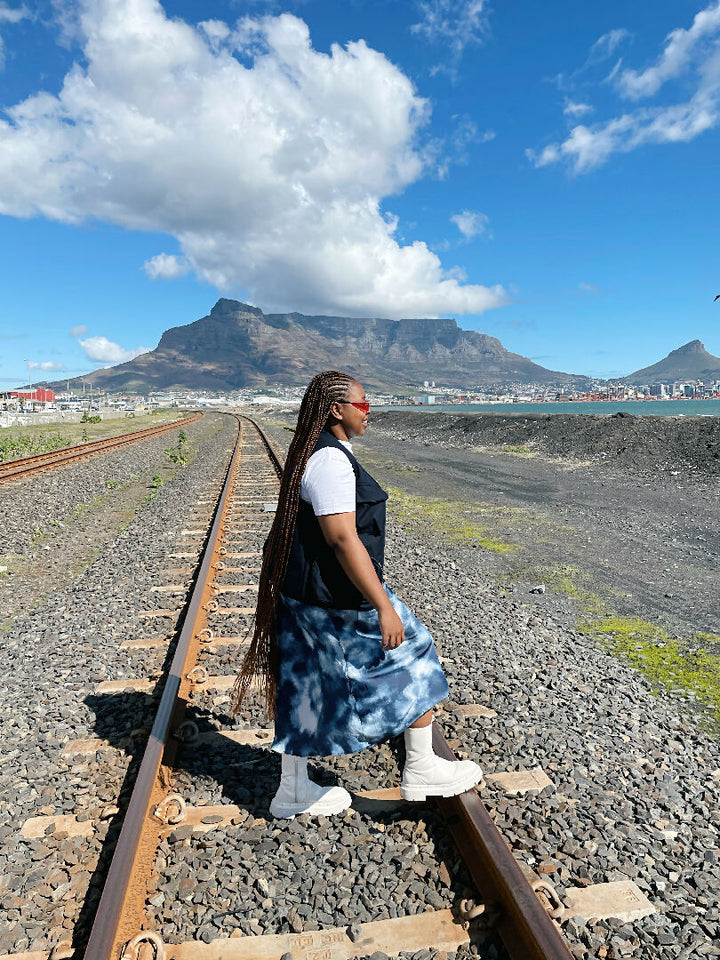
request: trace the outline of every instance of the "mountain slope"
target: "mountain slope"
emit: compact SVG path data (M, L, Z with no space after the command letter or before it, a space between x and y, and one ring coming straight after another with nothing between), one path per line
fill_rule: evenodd
M711 380L720 379L720 359L707 352L701 340L694 340L670 352L663 360L634 372L623 378L625 382L633 384L649 384L655 382L670 382L680 380Z
M221 298L207 317L165 331L155 350L115 367L99 370L90 376L94 387L117 392L180 389L224 390L273 384L302 385L322 369L334 368L349 371L369 387L389 390L415 388L425 380L435 381L437 385L476 386L516 382L567 385L586 382L584 378L545 369L526 358L506 350L498 339L475 331L461 330L453 319L389 319L307 316L297 313L265 315L258 307Z

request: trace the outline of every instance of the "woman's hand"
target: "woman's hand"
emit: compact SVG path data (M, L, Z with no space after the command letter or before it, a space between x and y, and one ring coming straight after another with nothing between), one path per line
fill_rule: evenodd
M382 636L382 648L385 650L394 649L404 642L404 628L401 620L390 603L378 611L379 623L380 629Z

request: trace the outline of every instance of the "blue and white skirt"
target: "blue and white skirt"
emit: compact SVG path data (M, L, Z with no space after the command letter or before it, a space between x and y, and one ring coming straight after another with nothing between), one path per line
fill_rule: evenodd
M275 737L272 747L275 751L303 757L355 753L398 734L450 693L430 632L392 591L384 587L405 628L405 641L393 650L382 650L377 610L340 610L309 605L283 596L276 611L276 635L279 658L279 677L276 698Z

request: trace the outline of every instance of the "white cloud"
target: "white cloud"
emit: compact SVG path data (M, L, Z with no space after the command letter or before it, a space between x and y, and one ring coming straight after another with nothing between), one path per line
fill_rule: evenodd
M423 36L431 42L447 44L450 52L450 66L436 66L433 71L445 70L453 75L456 71L457 66L467 46L482 41L487 31L487 18L484 12L487 0L417 0L422 19L410 27L413 33Z
M329 55L313 50L306 23L291 15L245 19L227 36L219 26L196 28L177 18L169 20L156 0L81 0L78 7L84 47L82 60L69 71L57 96L41 92L6 110L9 121L0 123L0 213L17 217L42 216L72 224L92 218L133 229L160 231L176 237L182 256L200 278L228 293L240 293L266 308L397 316L479 313L506 301L502 287L462 284L444 271L440 259L422 242L401 246L396 237L397 221L382 211L383 199L402 190L425 173L417 136L428 118L428 106L402 71L362 41L332 46Z
M56 370L64 370L64 365L60 362L54 362L50 361L40 362L30 361L29 364L30 369L36 369L45 371Z
M607 32L599 37L592 46L586 62L586 66L596 64L605 60L612 56L616 49L622 42L630 37L629 31L623 28L619 28Z
M564 115L575 118L582 116L588 113L592 113L594 109L593 107L587 104L566 99L566 100L563 110Z
M77 337L83 335L88 332L88 328L83 324L74 326L70 329L69 334L72 337Z
M125 362L147 352L151 348L141 347L135 350L127 350L103 336L96 336L78 341L87 356L90 360L113 364Z
M184 276L190 271L192 267L189 261L185 258L161 253L144 262L143 266L145 271L150 278L154 280L171 280Z
M720 0L700 12L695 16L692 26L688 29L679 28L672 31L666 39L665 48L654 65L640 72L628 69L624 70L617 79L618 86L623 95L631 99L638 99L655 94L665 82L681 75L699 55L704 61L710 51L707 43L702 43L720 33Z
M466 239L470 239L476 236L483 234L490 238L492 235L489 230L489 219L487 215L483 213L474 211L465 210L450 217L451 222L455 224Z
M717 125L720 120L720 46L717 41L720 30L720 0L697 15L690 30L673 30L655 65L641 72L629 70L614 71L615 84L625 97L634 99L655 94L667 80L687 75L693 69L697 75L692 95L686 102L640 107L608 120L590 126L576 125L562 143L550 143L539 153L530 149L525 153L536 166L544 166L564 160L579 174L605 163L613 153L628 153L644 145L689 141ZM715 38L713 43L705 42L711 37Z
M591 294L595 295L599 295L601 292L600 288L596 285L591 283L583 282L578 283L578 290L582 292Z
M16 24L30 15L24 5L20 7L14 8L9 7L6 2L0 2L0 26L6 24ZM5 51L3 38L0 35L0 70L4 68L5 64Z

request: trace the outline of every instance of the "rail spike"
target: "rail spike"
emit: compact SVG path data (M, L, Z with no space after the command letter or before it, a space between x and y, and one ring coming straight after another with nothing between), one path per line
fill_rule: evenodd
M187 807L184 798L180 795L175 793L169 795L157 805L153 813L156 818L169 825L176 825L186 819L187 813ZM173 807L176 807L176 813L171 812Z
M121 954L120 960L165 960L165 945L160 935L153 931L142 931L126 943Z

